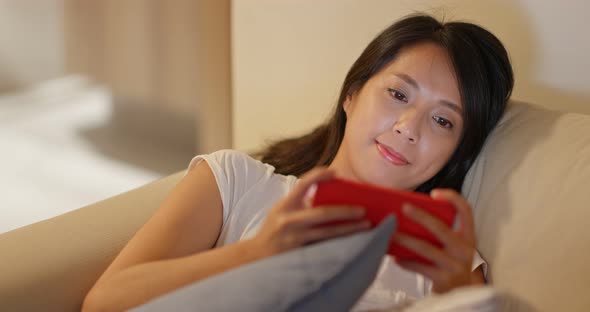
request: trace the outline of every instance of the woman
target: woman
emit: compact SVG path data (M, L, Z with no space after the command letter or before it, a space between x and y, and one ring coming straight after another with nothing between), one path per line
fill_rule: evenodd
M469 205L458 193L466 174L482 147L486 138L502 116L513 87L513 74L507 53L499 40L481 27L467 23L441 23L428 15L413 15L394 23L372 41L353 65L345 79L335 112L330 120L307 135L275 143L260 154L262 163L240 152L226 150L194 157L187 173L152 218L138 231L99 279L85 299L83 310L121 310L135 306L185 285L244 264L310 243L367 229L362 207L323 207L307 210L305 195L311 185L334 176L383 186L420 192L452 202L458 209L461 225L455 231L419 209L408 207L406 214L430 230L443 242L444 248L437 248L423 241L397 233L393 239L432 260L433 266L395 261L386 256L374 283L354 309L385 307L424 296L432 291L442 293L461 286L484 283L485 263L476 252L472 217ZM320 228L313 225L335 220L350 220L346 224Z

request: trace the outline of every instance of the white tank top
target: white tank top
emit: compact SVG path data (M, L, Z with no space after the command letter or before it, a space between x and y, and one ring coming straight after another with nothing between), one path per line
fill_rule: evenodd
M269 209L292 189L298 179L292 175L283 175L274 173L275 168L269 164L265 164L244 153L233 150L222 150L209 154L196 156L191 161L188 168L189 171L204 159L210 167L215 177L221 196L223 208L223 223L220 235L216 243L216 247L231 244L254 236L262 224ZM352 310L357 311L383 309L405 304L428 295L431 291L432 283L429 279L419 274L404 269L397 265L390 256L385 256L374 281ZM476 251L472 268L483 265L484 273L487 277L487 264Z

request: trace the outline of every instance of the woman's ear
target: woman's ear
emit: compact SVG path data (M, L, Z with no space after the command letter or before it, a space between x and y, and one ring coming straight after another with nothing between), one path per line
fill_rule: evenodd
M348 113L349 115L350 111L352 108L353 102L352 104L353 98L352 100L353 95L352 94L348 94L346 97L345 101L343 103L343 108L348 118Z

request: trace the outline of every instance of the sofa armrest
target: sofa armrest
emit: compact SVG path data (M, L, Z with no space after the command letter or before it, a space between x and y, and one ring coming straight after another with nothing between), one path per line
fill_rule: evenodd
M182 171L119 195L56 217L14 230L0 235L0 249L2 253L2 265L0 269L0 311L79 311L84 297L94 283L130 238L148 219L160 205L174 186L185 175Z

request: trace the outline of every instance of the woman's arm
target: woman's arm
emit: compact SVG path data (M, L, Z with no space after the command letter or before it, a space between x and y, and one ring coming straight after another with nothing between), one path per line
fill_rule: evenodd
M189 173L173 190L168 198L154 215L134 236L99 279L84 300L82 311L122 311L146 302L153 298L183 286L261 258L270 256L317 241L365 230L371 225L363 219L364 209L357 207L321 207L306 210L306 194L309 187L318 182L332 177L334 173L324 168L317 168L305 174L290 193L271 208L260 230L254 238L211 250L220 232L223 214L221 197L212 172L208 165L203 161ZM321 224L348 220L345 224L317 227Z
M84 301L82 311L123 311L144 303L153 298L194 282L225 271L254 260L260 257L251 246L252 241L249 240L180 258L149 262L132 266L113 273L96 284Z
M120 311L144 303L150 299L195 281L259 258L250 247L250 242L246 241L222 248L202 252L212 248L220 232L222 221L222 200L213 173L204 160L181 180L158 210L150 219L133 237L98 280L86 297L83 304L83 311Z

